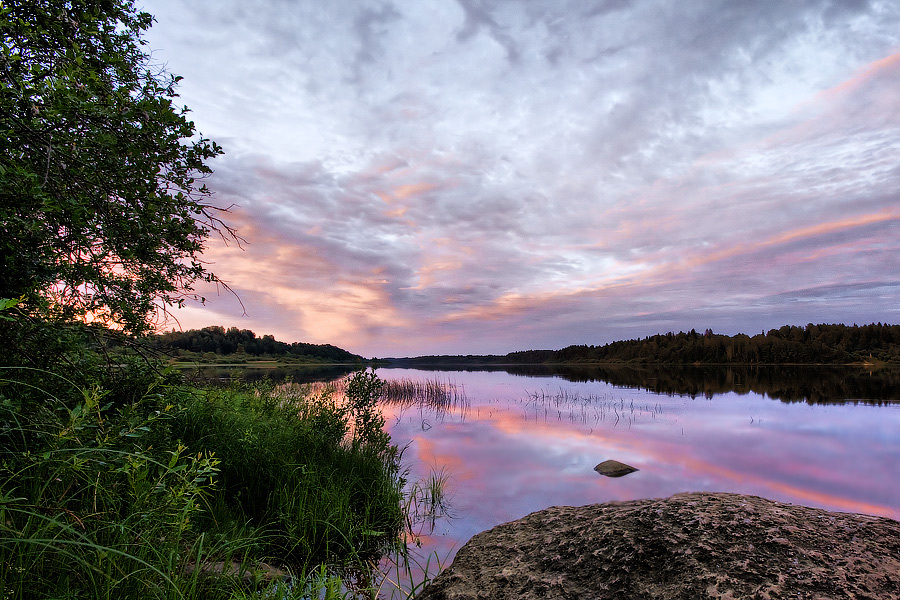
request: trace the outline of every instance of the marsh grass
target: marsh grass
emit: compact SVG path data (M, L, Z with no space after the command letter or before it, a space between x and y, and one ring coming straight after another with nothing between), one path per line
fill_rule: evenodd
M614 427L623 426L629 428L636 424L655 421L665 412L661 404L635 404L633 399L628 400L606 394L592 394L584 395L566 390L561 390L556 393L550 393L543 390L537 392L527 392L523 404L525 419L564 420L589 426L598 426L604 423L609 423Z
M468 404L465 392L454 383L437 379L432 379L424 381L419 381L410 379L386 380L382 398L384 402L406 406L421 404L433 408L449 410L458 406L464 406Z
M378 566L376 597L393 600L403 600L414 597L441 571L446 561L435 551L422 555L420 551L422 536L431 535L440 519L449 519L453 517L450 505L451 498L449 493L450 475L445 468L430 471L428 476L407 485L404 497L404 510L406 517L406 527L403 535L405 543L384 557Z
M163 385L159 379L126 398L95 384L77 384L52 374L7 369L0 373L0 600L34 598L121 598L340 597L369 591L352 590L343 574L367 568L384 553L398 549L405 523L400 454L380 428L374 398L364 395L377 390L377 379L369 375L342 401L332 390L281 390L270 384L204 391ZM279 567L293 583L268 581L263 561ZM210 575L209 564L229 565L232 575Z
M435 466L421 479L407 482L404 489L405 545L389 555L381 562L380 571L379 597L393 600L411 598L420 592L442 569L447 560L435 551L425 554L420 553L423 537L431 535L440 521L453 518L452 505L451 474L445 467ZM420 381L408 379L386 380L382 402L398 405L402 408L415 408L433 410L439 417L458 410L463 416L471 404L463 389L452 382L435 379Z
M405 600L414 598L444 567L444 563L436 551L423 556L408 548L402 554L392 555L383 561L380 566L380 576L373 597L386 600Z
M419 537L422 533L431 534L434 530L439 519L452 519L449 489L450 473L442 467L438 469L432 469L426 477L410 484L405 492L405 510L406 528L405 533L407 544L412 543L420 547Z

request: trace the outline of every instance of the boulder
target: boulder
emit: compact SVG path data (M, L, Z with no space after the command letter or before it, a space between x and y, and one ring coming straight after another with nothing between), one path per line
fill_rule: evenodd
M650 599L660 600L737 599L844 599L895 600L900 598L900 523L887 518L836 512L776 502L753 496L717 493L686 493L667 498L611 503L578 507L552 507L476 535L461 548L451 566L437 576L415 600L518 599Z
M638 469L629 465L620 462L615 460L606 460L595 466L594 470L603 475L610 477L621 477L639 470Z

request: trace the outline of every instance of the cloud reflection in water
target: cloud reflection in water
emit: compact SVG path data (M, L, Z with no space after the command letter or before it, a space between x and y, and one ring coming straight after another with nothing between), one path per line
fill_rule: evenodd
M618 388L603 382L575 383L555 378L529 378L498 372L466 372L444 373L393 369L378 371L384 379L448 380L465 390L467 401L442 412L424 407L384 406L385 415L396 444L412 443L404 456L414 478L444 466L450 474L451 509L456 516L423 538L423 550L448 557L474 534L552 505L576 505L664 496L687 491L737 492L828 509L900 518L900 437L900 406L785 404L757 394L724 393L713 398L659 395L643 390ZM616 480L600 476L592 468L608 458L636 466L640 471Z

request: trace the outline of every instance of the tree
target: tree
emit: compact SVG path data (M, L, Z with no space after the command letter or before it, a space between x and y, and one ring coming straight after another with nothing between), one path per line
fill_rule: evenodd
M199 281L221 283L199 257L211 232L237 241L235 234L220 218L224 210L210 204L210 191L202 181L212 171L205 162L223 152L216 143L196 134L194 123L187 118L188 109L174 106L179 77L168 74L144 52L142 34L153 22L152 16L135 8L134 0L2 0L0 8L0 298L21 298L24 312L43 310L62 319L99 321L137 334L148 330L155 315L192 298L201 300L192 286Z

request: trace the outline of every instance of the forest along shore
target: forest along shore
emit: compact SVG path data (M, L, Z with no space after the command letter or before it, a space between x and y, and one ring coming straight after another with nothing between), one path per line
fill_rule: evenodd
M739 334L731 336L713 333L709 328L702 334L695 331L659 334L639 339L618 341L603 345L574 345L558 350L529 350L512 352L504 355L428 356L383 359L388 364L409 367L439 367L447 365L487 366L585 364L645 364L774 365L802 364L815 365L871 365L892 364L900 366L900 326L877 323L863 326L836 324L809 324L804 327L787 326L754 335Z

